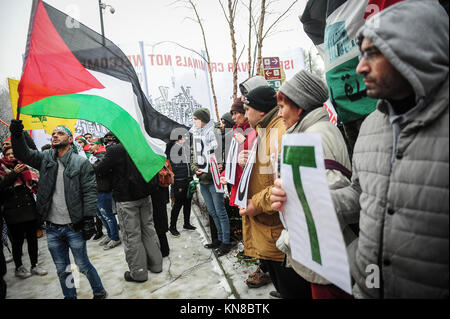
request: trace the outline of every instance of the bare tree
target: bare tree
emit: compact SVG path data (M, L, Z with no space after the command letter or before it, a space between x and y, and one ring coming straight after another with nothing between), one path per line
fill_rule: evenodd
M1 120L7 124L9 124L10 120L13 118L12 113L11 104L9 95L8 90L3 87L0 87L0 120ZM0 122L0 141L4 141L10 134L8 127L4 124Z
M276 11L272 10L272 7L281 7L276 3L280 0L261 0L259 13L253 11L252 0L249 0L248 5L244 4L249 11L249 65L253 65L251 73L249 71L249 76L255 75L255 68L257 75L263 75L262 56L262 51L264 40L268 37L278 32L282 32L276 28L280 22L287 18L290 10L299 0L294 0L288 5L284 11ZM253 28L256 40L255 47L253 53L253 63L250 62L252 60L250 51L251 45L250 46L252 29Z
M233 75L233 100L237 98L237 52L235 34L234 22L236 14L236 11L238 0L228 0L228 16L223 4L221 0L218 0L220 4L225 17L228 23L230 31L231 44L232 48L232 53Z
M187 18L199 24L201 31L205 50L206 54L206 62L208 66L208 71L210 79L211 90L216 113L217 121L220 121L220 114L219 116L217 97L215 91L214 83L213 78L211 67L211 61L206 38L204 27L201 19L197 9L197 6L193 0L178 0L172 3L183 3L190 9L194 11L195 19L189 17ZM190 49L190 50L195 52L194 50Z
M248 25L249 25L248 44L248 75L250 78L252 73L251 63L252 59L251 58L251 42L252 36L251 32L252 28L252 18L253 20L252 11L252 0L249 0L249 4L248 8L249 12L249 21Z

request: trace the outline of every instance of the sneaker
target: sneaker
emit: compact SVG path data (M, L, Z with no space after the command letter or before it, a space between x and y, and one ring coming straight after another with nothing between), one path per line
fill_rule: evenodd
M180 235L180 234L177 230L177 229L170 228L169 230L171 234L175 237L179 237Z
M108 294L106 290L102 291L104 292L98 294L94 294L93 299L107 299L108 295Z
M186 225L185 226L184 224L183 229L190 230L195 230L196 228L195 226L188 224Z
M271 291L269 294L270 299L283 299L280 293L276 291Z
M31 274L22 264L15 272L15 276L23 279L27 278L31 276Z
M44 276L48 274L48 273L45 269L38 265L34 266L36 267L31 268L30 273L31 271L31 274L35 275Z
M133 278L132 277L130 271L126 271L124 274L124 279L129 282L134 282L141 283L146 281L148 280L137 280Z
M94 237L92 238L94 241L99 240L102 236L103 238L103 233L96 233Z
M265 273L258 266L257 270L249 275L247 281L246 279L246 284L247 284L249 288L258 288L263 286L271 282L271 279L269 275Z
M108 236L104 236L106 237L102 239L99 243L100 247L101 246L108 244L111 240Z
M215 241L209 244L205 244L204 247L208 249L212 249L219 248L222 242L220 241Z
M105 246L104 244L103 250L108 250L113 248L121 244L121 241L120 240L114 241L116 240L110 240Z

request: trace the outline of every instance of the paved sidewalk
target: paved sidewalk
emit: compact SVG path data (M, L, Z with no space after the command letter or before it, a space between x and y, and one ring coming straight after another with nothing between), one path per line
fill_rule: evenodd
M192 205L191 223L198 228L193 231L183 230L182 225L182 218L179 218L178 230L182 233L180 237L173 237L169 232L167 233L171 254L163 260L163 272L158 274L149 273L149 280L144 283L134 283L126 282L123 277L124 272L128 270L122 245L106 251L93 240L88 241L88 254L92 263L96 267L104 286L112 299L269 299L269 292L274 289L272 284L256 289L249 289L244 282L248 275L256 269L255 265L248 266L240 264L235 256L237 251L219 258L210 250L204 248L203 245L208 242L209 233L204 231L209 229L207 215L201 212L198 206ZM44 277L35 276L25 279L20 279L14 276L14 262L7 264L8 273L4 276L8 286L7 299L59 299L63 297L54 265L48 250L45 235L39 239L39 264L45 268L49 273ZM92 292L89 283L84 275L75 273L74 274L79 299L92 299ZM30 267L26 243L25 241L22 260L26 268ZM170 217L170 207L168 213Z

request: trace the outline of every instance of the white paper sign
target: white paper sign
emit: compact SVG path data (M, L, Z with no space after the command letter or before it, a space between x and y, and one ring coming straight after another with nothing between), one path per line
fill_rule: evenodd
M213 180L214 185L217 193L224 193L224 188L222 184L220 182L220 177L219 170L216 158L214 154L213 152L209 157L209 164Z
M225 169L225 177L228 183L234 185L235 182L236 168L237 163L238 159L238 154L239 146L235 138L232 138L226 162Z
M338 115L330 99L329 99L324 103L323 104L324 108L327 110L329 117L330 122L337 126L338 119Z
M195 156L197 163L199 171L200 170L205 173L209 172L208 171L209 166L208 165L208 161L207 150L205 141L203 137L195 137L195 135L193 139Z
M289 233L290 243L293 259L317 273L351 295L351 278L346 248L341 230L332 201L327 181L320 134L289 134L283 136L281 167L281 175L283 188L287 194L284 217Z
M244 168L238 188L235 200L235 205L247 208L247 196L249 184L249 181L253 167L256 158L256 154L258 142L256 140L254 143L246 164Z

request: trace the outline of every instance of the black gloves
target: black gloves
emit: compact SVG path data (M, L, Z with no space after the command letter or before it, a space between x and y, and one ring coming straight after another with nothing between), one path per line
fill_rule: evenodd
M19 137L22 135L24 127L21 120L12 119L11 121L10 128L11 135L18 138Z
M94 217L85 217L83 221L81 223L81 230L83 239L87 241L88 240L96 233Z

